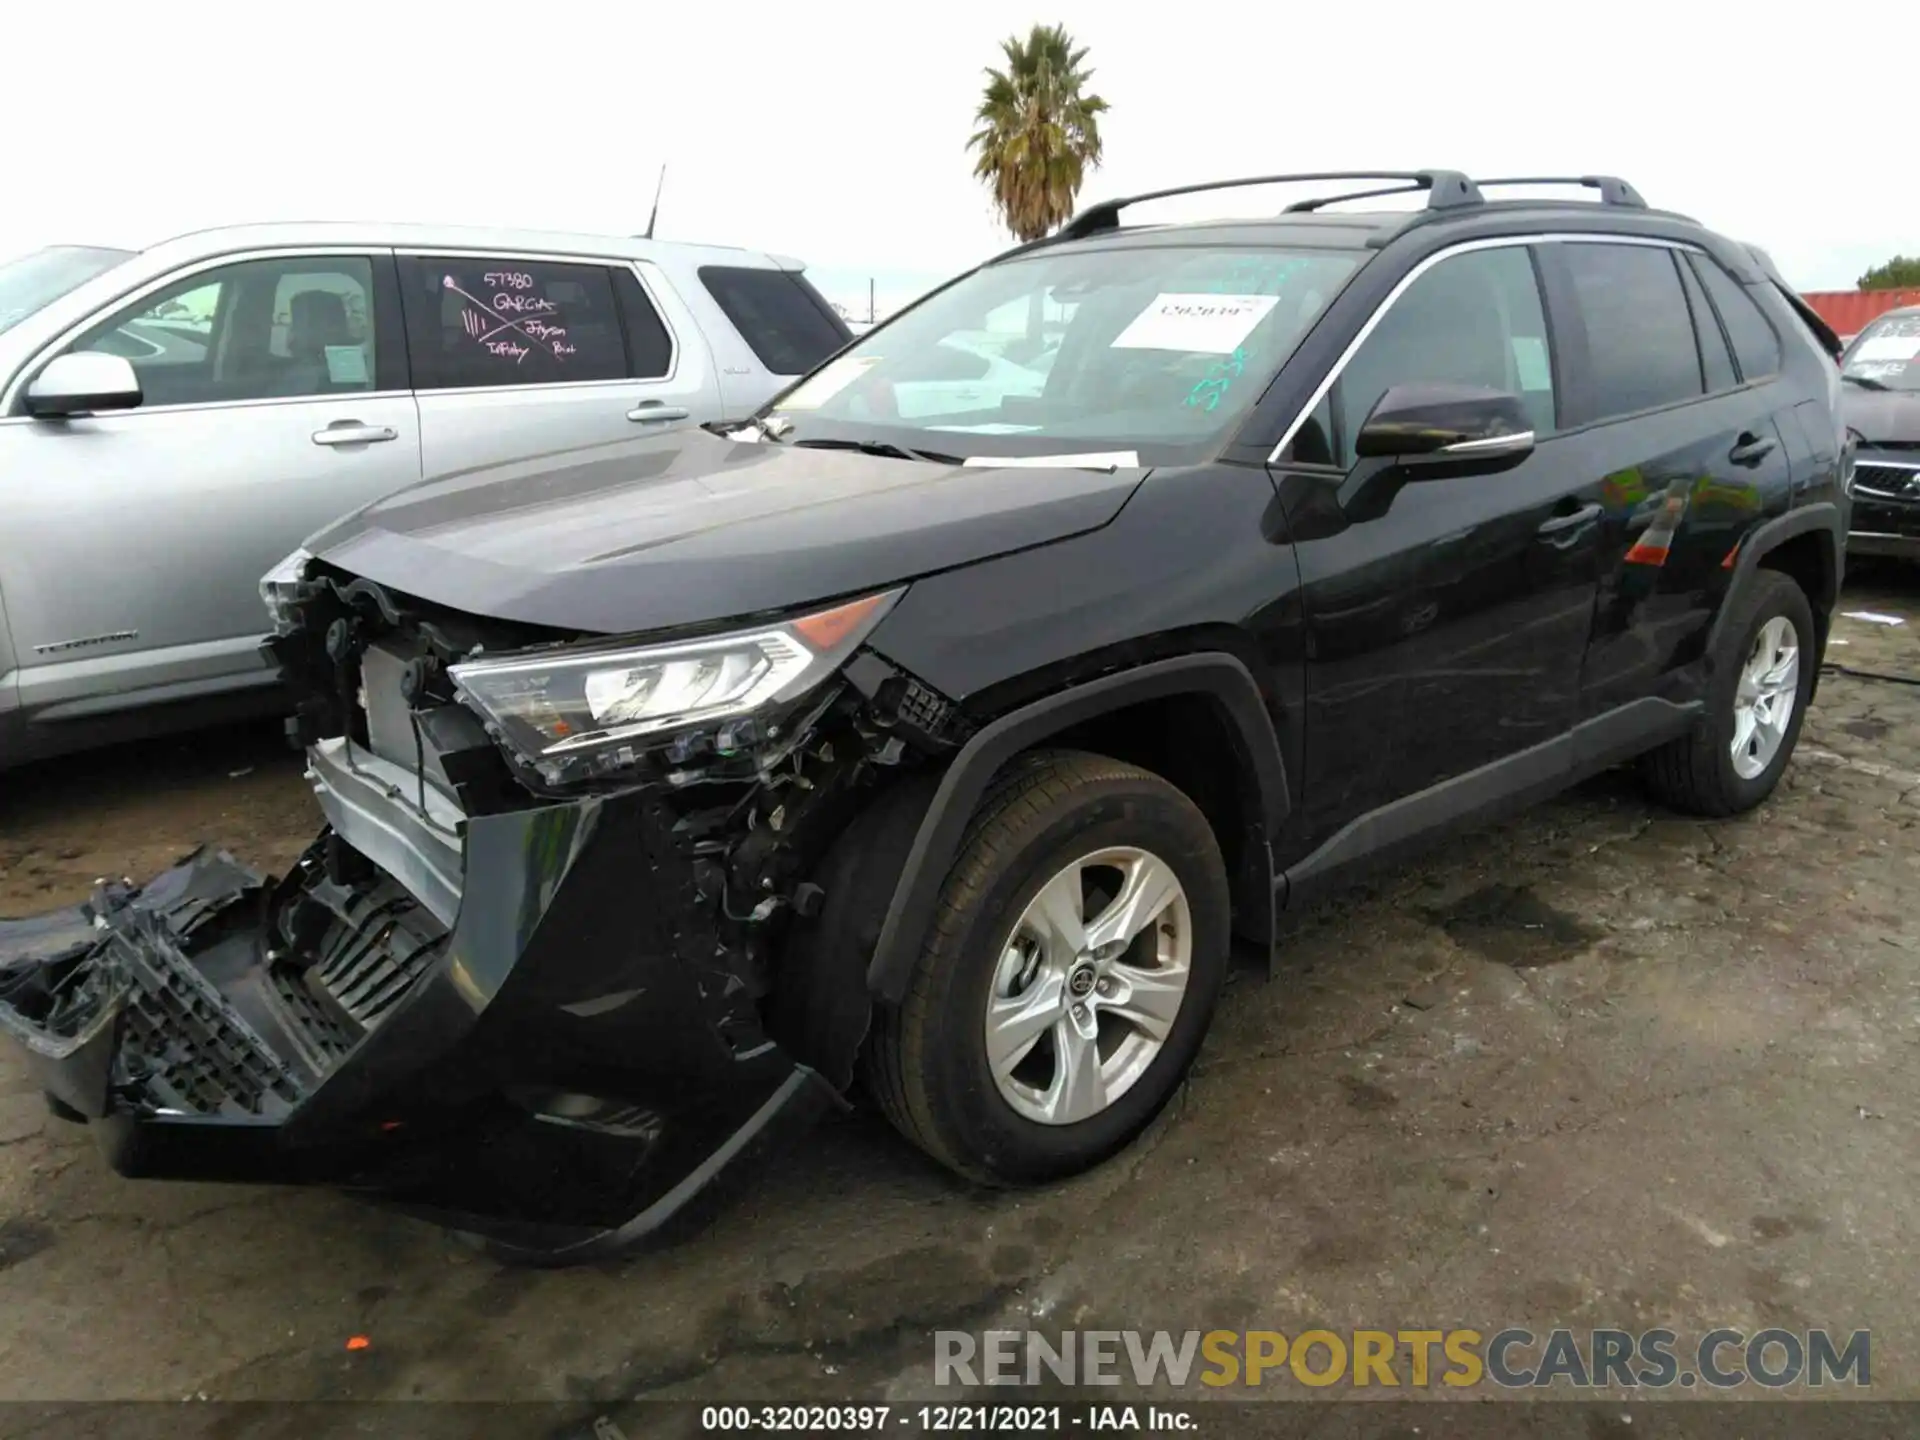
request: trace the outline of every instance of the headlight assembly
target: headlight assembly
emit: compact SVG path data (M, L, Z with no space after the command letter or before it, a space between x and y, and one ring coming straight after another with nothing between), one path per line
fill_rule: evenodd
M708 724L721 724L776 709L810 691L840 667L904 592L897 588L773 625L680 641L629 647L568 648L534 655L472 660L449 667L459 697L481 715L499 739L553 783L631 764L637 742Z

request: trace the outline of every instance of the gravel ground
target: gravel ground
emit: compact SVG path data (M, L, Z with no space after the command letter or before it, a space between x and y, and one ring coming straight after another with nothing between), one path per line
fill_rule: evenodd
M1920 690L1831 673L1775 801L1740 821L1706 825L1650 809L1629 776L1607 775L1515 822L1483 831L1297 922L1276 984L1237 975L1192 1083L1141 1145L1095 1174L1042 1193L991 1194L957 1185L865 1114L830 1123L700 1235L674 1249L595 1269L539 1273L499 1268L427 1227L327 1193L124 1182L107 1172L83 1130L48 1119L11 1051L0 1055L0 1400L512 1398L610 1406L637 1396L807 1399L929 1396L932 1328L1480 1328L1871 1328L1876 1395L1920 1400L1920 1265L1908 1240L1920 1219ZM297 765L271 725L129 747L6 776L0 795L0 914L76 902L101 874L147 875L204 838L271 870L297 855L317 823ZM1920 575L1884 569L1862 575L1841 606L1905 616L1899 628L1841 618L1832 662L1920 678Z

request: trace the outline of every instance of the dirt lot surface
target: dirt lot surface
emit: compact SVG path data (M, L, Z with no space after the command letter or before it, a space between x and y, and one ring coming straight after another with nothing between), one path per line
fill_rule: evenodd
M677 1248L596 1270L504 1270L426 1226L329 1194L120 1181L106 1170L83 1129L49 1119L12 1052L0 1054L0 1399L509 1397L612 1404L634 1396L805 1399L930 1396L933 1328L1475 1328L1872 1329L1874 1393L1920 1399L1920 957L1920 689L1829 672L1783 790L1756 815L1705 825L1650 809L1628 775L1606 776L1514 823L1482 832L1296 924L1277 984L1237 975L1191 1085L1142 1145L1095 1174L1040 1194L979 1193L948 1179L868 1115L831 1123L701 1235ZM269 725L79 758L0 779L0 913L77 902L98 876L150 874L205 837L270 870L297 854L316 824L296 762ZM1840 607L1904 616L1899 628L1841 618L1832 662L1920 678L1920 578L1882 570L1861 577Z

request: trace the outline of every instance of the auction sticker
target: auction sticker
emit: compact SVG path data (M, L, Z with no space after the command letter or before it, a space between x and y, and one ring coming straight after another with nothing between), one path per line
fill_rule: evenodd
M1275 295L1230 295L1199 293L1162 293L1155 298L1111 343L1111 348L1171 350L1192 353L1228 354L1241 344L1278 301Z

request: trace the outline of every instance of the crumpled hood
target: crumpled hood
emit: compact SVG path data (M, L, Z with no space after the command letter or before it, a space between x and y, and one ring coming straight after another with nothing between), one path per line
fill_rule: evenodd
M348 515L309 539L305 548L329 563L394 589L462 611L538 625L605 633L646 631L780 609L887 585L1097 529L1111 521L1144 477L1141 470L960 467L780 444L735 442L693 432L620 442L452 474L411 486Z
M1887 444L1920 444L1920 392L1874 391L1847 383L1844 387L1843 412L1845 423L1864 437L1864 444L1869 447Z

